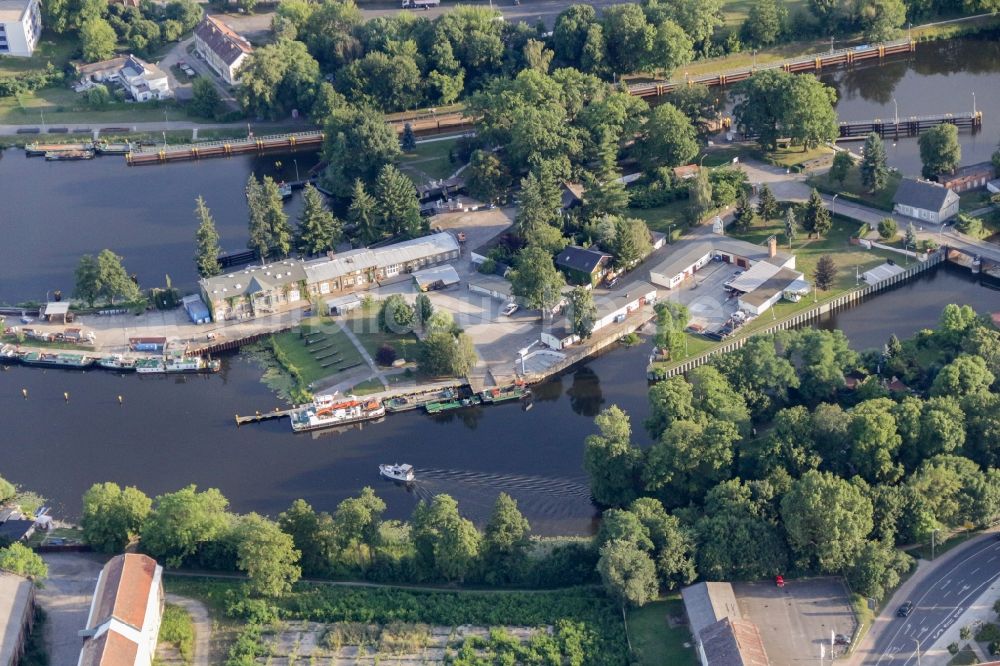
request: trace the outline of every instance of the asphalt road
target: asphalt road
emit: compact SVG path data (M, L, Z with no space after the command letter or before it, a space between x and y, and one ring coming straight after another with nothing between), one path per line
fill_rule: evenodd
M992 582L1000 576L1000 540L992 536L970 548L942 557L934 570L915 586L908 597L916 606L908 618L896 618L896 606L889 607L884 612L893 618L875 639L874 647L862 663L880 666L912 666L917 664L917 648L922 652L930 648L944 632Z

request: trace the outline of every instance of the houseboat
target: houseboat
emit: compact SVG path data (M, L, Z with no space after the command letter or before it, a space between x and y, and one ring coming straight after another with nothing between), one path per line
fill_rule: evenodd
M117 371L135 371L137 368L137 359L118 354L103 357L98 360L98 366L102 368Z
M292 411L289 416L293 432L301 432L315 430L371 420L383 417L387 412L380 399L370 399L358 398L352 395L341 396L333 395L317 395L311 403Z
M388 399L385 404L387 411L392 412L400 412L413 410L433 402L454 400L457 396L453 389L447 388L437 392L414 395L393 397Z
M96 143L95 148L98 153L102 155L124 155L132 151L136 146L128 142L118 143L102 142Z
M466 398L443 401L432 402L425 405L426 412L430 414L435 414L460 408L474 406L482 403L482 399L477 394Z
M79 369L87 368L94 363L94 359L85 356L81 354L77 354L58 352L43 352L31 351L23 353L19 357L21 362L26 365L42 367L49 367Z
M25 145L25 151L27 156L43 156L51 152L82 151L88 151L94 148L93 143L74 143L52 144L41 144L36 142Z
M525 386L518 384L512 386L500 388L494 388L488 389L479 394L483 403L486 404L499 403L514 400L518 400L530 396L530 390Z
M136 361L135 366L136 371L141 374L168 374L218 372L221 368L221 361L202 357L168 356L170 357L140 359Z
M93 150L62 150L58 151L49 151L45 153L45 159L49 161L65 161L88 160L92 159L96 156Z

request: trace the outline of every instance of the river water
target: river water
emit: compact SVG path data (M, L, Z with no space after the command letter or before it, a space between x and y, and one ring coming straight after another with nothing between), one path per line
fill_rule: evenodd
M82 492L94 482L107 480L136 485L153 495L190 483L221 488L237 511L279 512L300 496L325 511L366 485L374 485L387 502L390 517L407 517L418 499L443 491L455 496L465 514L482 523L500 490L513 494L539 534L589 533L595 516L582 466L583 442L599 409L616 403L632 415L636 442L650 444L641 424L648 413L644 369L651 345L648 340L632 349L615 349L535 388L532 410L513 405L471 409L434 418L416 413L389 416L382 422L338 433L292 435L286 420L235 428L233 414L274 408L279 402L259 380L260 370L245 358L228 357L219 375L158 378L10 367L0 372L0 475L49 497L61 516L77 516ZM109 247L120 253L144 286L162 284L168 273L177 287L193 287L194 198L202 194L212 209L226 250L240 250L245 245L246 213L243 186L250 171L290 180L314 164L314 154L253 157L130 168L118 157L83 163L47 163L12 149L0 154L0 303L44 298L48 290L72 291L72 270L81 254ZM841 87L840 114L851 119L885 115L887 89L898 99L901 114L936 85L942 93L927 96L925 112L949 111L973 88L987 115L983 134L963 137L963 150L986 160L999 135L1000 59L996 45L984 40L959 40L951 44L921 45L916 55L894 62L823 74ZM821 326L842 328L859 348L880 346L891 332L903 337L935 323L941 308L949 302L969 303L981 311L1000 311L1000 292L982 286L965 270L945 267L857 307L830 315ZM420 476L411 490L378 480L377 463L413 462ZM909 139L889 152L904 171L917 146ZM299 205L297 194L288 211L295 216ZM964 62L969 71L953 71Z

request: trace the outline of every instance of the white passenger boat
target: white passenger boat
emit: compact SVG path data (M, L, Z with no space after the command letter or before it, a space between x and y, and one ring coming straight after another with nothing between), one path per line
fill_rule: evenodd
M411 482L415 480L415 475L413 466L409 464L379 464L379 470L381 475L394 481Z

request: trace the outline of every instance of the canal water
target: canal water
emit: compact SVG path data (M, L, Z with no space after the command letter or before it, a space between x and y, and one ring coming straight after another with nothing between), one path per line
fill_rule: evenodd
M593 415L614 403L631 413L636 442L650 444L641 424L648 413L644 372L650 341L629 349L616 349L537 387L532 408L524 412L518 404L479 408L434 418L416 413L389 416L384 422L336 433L292 435L286 420L235 428L233 414L274 408L279 402L259 381L260 369L238 355L225 359L223 373L208 377L157 378L11 367L0 371L0 475L50 498L60 516L78 515L81 493L94 482L107 480L136 485L153 495L190 483L221 489L237 511L279 512L300 496L324 511L370 484L387 500L390 517L407 517L417 500L443 491L454 495L467 515L482 523L500 490L513 494L539 534L590 533L595 515L582 465L584 438L593 431ZM250 171L290 180L315 164L315 154L250 157L128 168L120 157L76 163L47 163L10 149L0 154L0 303L43 299L50 290L72 291L73 269L80 255L108 247L119 253L144 286L162 285L168 274L180 288L193 287L194 199L202 194L213 211L225 250L242 250L246 240L245 182ZM959 110L974 90L986 116L982 134L962 137L965 161L988 158L1000 135L1000 48L988 40L968 39L920 46L916 54L897 61L822 74L843 94L837 110L847 119L883 116L895 95L902 115ZM856 307L831 315L819 325L842 328L859 348L880 346L891 332L902 337L934 324L942 307L949 302L969 303L981 311L1000 311L1000 292L980 285L967 271L945 267ZM396 461L414 463L421 478L410 490L377 479L377 464ZM904 140L890 150L891 159L907 173L919 171L915 140ZM287 209L293 217L301 206L297 194Z

